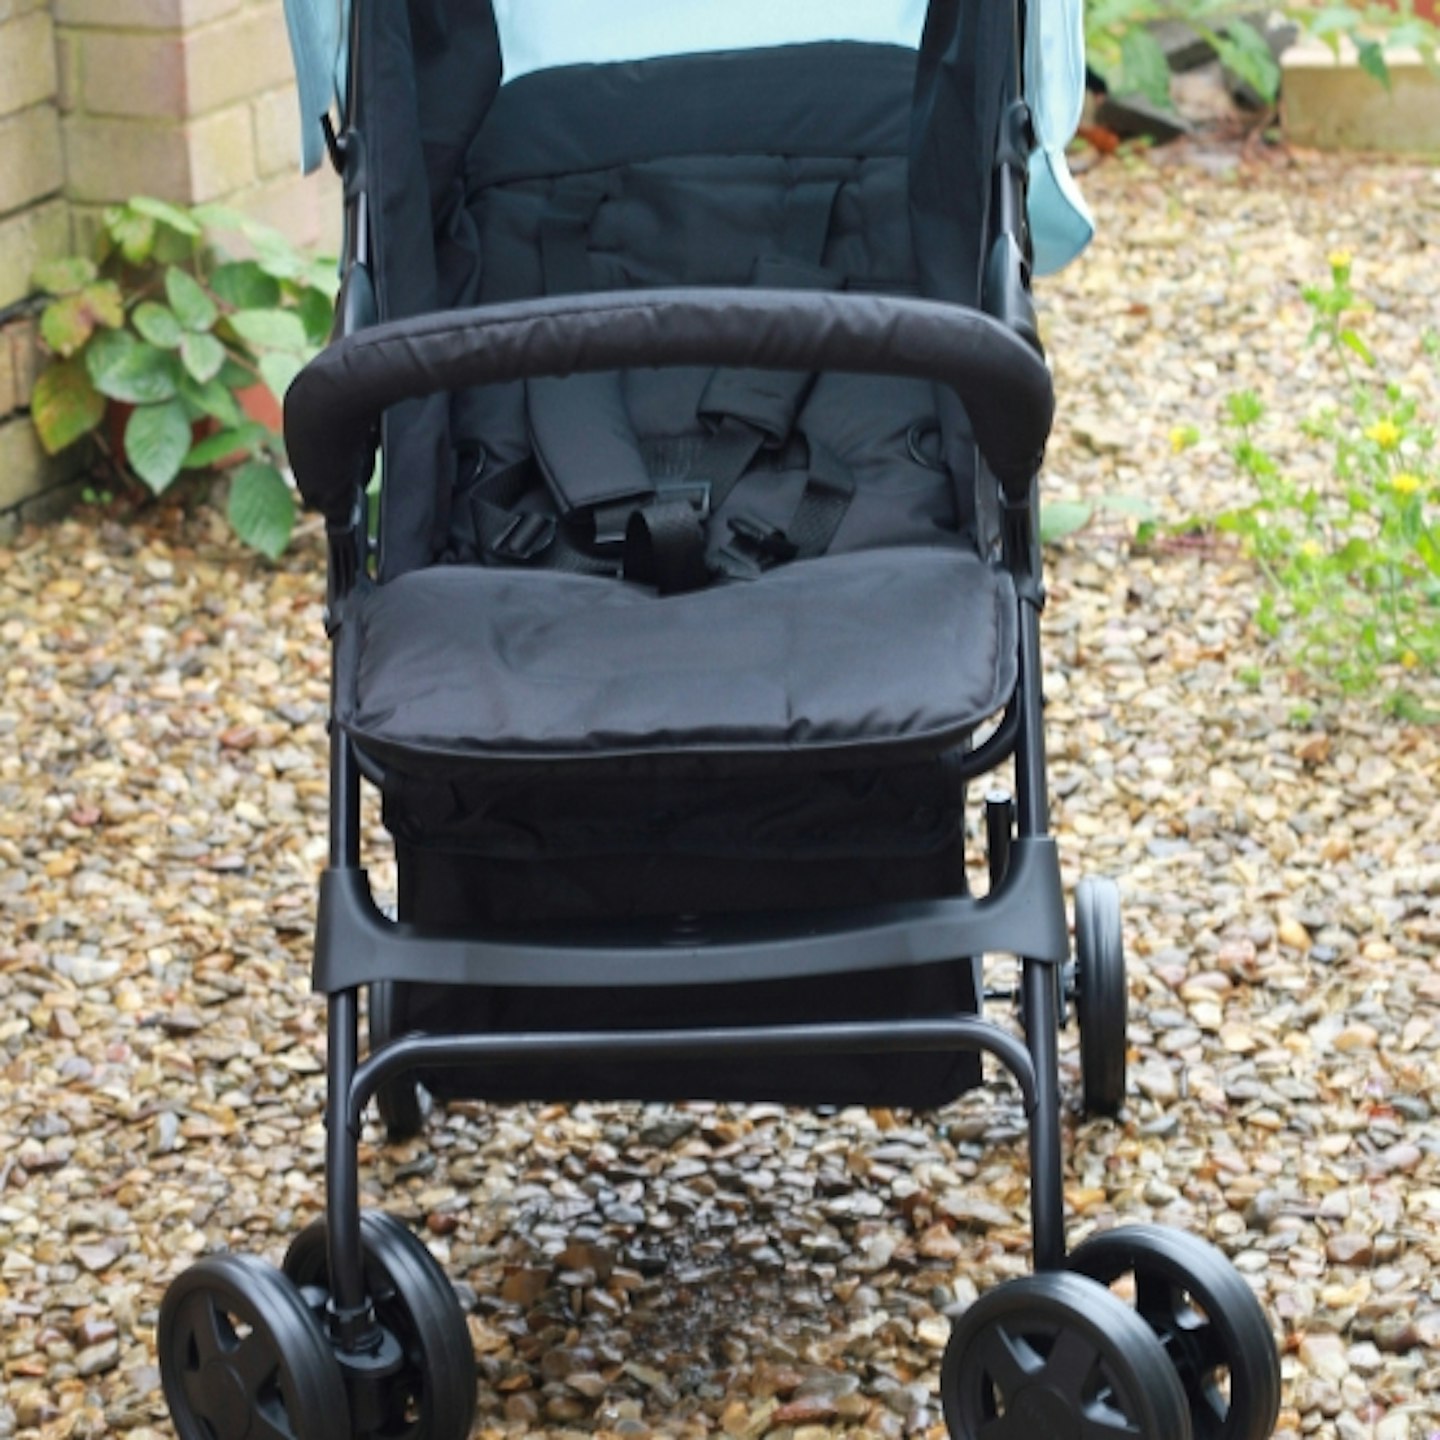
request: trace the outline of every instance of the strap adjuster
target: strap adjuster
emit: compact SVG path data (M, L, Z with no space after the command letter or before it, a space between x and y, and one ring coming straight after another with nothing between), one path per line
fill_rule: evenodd
M522 563L530 561L548 549L555 539L558 523L556 517L536 512L524 512L515 514L496 539L491 548L494 554L501 559Z
M746 558L757 560L763 565L781 563L793 560L798 554L798 546L789 538L784 530L770 525L743 512L728 518L731 538L729 546Z
M710 481L681 480L671 481L657 481L657 497L663 501L684 501L689 503L699 520L706 521L712 513L712 489Z

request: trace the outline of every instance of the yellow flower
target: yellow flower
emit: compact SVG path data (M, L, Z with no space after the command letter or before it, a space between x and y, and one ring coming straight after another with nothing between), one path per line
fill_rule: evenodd
M1199 437L1197 432L1193 426L1175 426L1169 432L1169 441L1172 452L1178 455L1197 443Z
M1364 430L1365 437L1377 444L1384 451L1392 451L1397 447L1402 437L1400 430L1391 419L1386 418L1375 422Z
M1410 670L1417 668L1420 662L1419 657L1413 650L1406 649L1400 657L1400 662L1403 668Z
M1303 543L1300 549L1301 554L1310 559L1317 559L1323 556L1324 548L1318 540L1310 539Z
M1346 249L1336 249L1328 255L1327 260L1332 271L1348 271L1353 263L1353 253Z
M1391 482L1392 487L1396 493L1405 496L1413 495L1421 488L1422 482L1420 477L1410 472L1402 472L1395 475Z

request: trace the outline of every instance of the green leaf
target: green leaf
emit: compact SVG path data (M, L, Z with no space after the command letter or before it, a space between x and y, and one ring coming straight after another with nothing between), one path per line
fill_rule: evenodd
M304 280L309 287L318 291L333 303L340 289L340 277L337 259L331 258L310 259L307 267Z
M254 246L258 263L267 274L282 280L295 280L304 278L309 262L278 232L261 227L251 227L247 234Z
M125 427L124 438L125 457L130 467L154 494L162 494L180 472L192 442L191 423L184 404L177 398L160 404L139 405L132 413Z
M1122 41L1121 58L1124 91L1138 93L1155 105L1167 109L1172 107L1170 88L1170 69L1164 50L1151 32L1137 25L1127 31Z
M265 273L255 260L246 260L223 264L217 268L211 277L211 289L222 302L236 309L245 310L262 310L278 307L281 297L280 283Z
M62 357L72 356L84 346L95 330L95 318L80 294L64 296L48 305L41 315L40 332L45 345L53 352Z
M271 432L267 427L256 422L248 422L236 428L227 428L205 438L193 446L185 458L184 469L206 468L241 452L247 452L254 456L271 438Z
M153 197L141 196L131 198L128 205L131 210L161 223L189 238L196 239L202 235L201 226L184 210L168 202Z
M222 343L214 335L203 333L186 333L180 341L180 353L183 364L189 376L201 384L214 380L218 375L226 360L226 352Z
M1338 338L1341 344L1353 351L1368 366L1375 366L1375 357L1368 345L1358 333L1351 329L1344 329L1339 332Z
M241 391L255 384L257 380L254 372L240 363L227 351L227 357L217 378L219 383L229 391Z
M1101 509L1130 516L1143 521L1155 521L1158 516L1157 508L1153 502L1142 497L1126 495L1105 496L1098 502Z
M311 346L320 347L326 343L334 320L334 305L328 296L312 288L305 288L298 298L296 309L304 326L307 338Z
M138 213L128 206L109 208L105 213L105 225L111 236L119 246L126 261L135 266L146 264L153 252L158 227L152 217Z
M31 398L31 418L45 452L53 455L73 444L100 424L106 409L105 399L95 389L84 363L78 359L48 366L37 378Z
M1374 40L1356 39L1357 60L1361 68L1389 90L1391 86L1391 75L1382 46Z
M286 352L268 352L260 357L259 368L264 381L275 397L283 402L286 393L296 376L305 366L301 357Z
M147 301L137 306L132 317L135 328L143 339L162 349L177 349L180 345L183 333L180 323L173 311L159 303Z
M181 373L179 384L179 392L187 404L197 413L207 415L219 420L221 424L232 428L240 425L243 419L240 409L231 392L224 382L222 377L202 383L195 381L189 374Z
M166 271L165 284L167 296L180 322L188 331L201 332L210 330L220 316L215 304L196 280L184 270L172 266Z
M1402 690L1395 693L1386 701L1385 709L1393 717L1410 724L1419 725L1429 725L1440 722L1440 712L1428 706L1418 697L1411 693Z
M1267 102L1273 103L1279 93L1280 69L1263 35L1249 22L1237 18L1228 22L1224 33L1217 35L1214 40L1217 55L1226 68Z
M1043 543L1052 543L1078 531L1090 522L1093 515L1093 507L1087 503L1075 501L1055 501L1042 504L1040 511L1040 537Z
M232 207L212 202L201 204L191 207L190 213L194 220L207 229L246 233L254 223L248 216Z
M39 264L33 274L33 283L37 289L56 296L71 295L81 290L97 278L98 273L96 265L89 259L82 257L68 257Z
M231 484L228 507L229 520L237 536L245 543L273 560L278 558L288 545L295 521L295 503L293 495L280 473L273 465L257 461L245 465L236 472Z
M85 360L94 386L104 395L119 401L141 405L170 400L177 392L179 367L176 357L136 338L127 331L105 331L95 336L85 353Z
M309 348L304 325L297 314L280 309L238 311L228 317L229 323L239 337L248 344L261 350L287 350L293 352L303 352Z

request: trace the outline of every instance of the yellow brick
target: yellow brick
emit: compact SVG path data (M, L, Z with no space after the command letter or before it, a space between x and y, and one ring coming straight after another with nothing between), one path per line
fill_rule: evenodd
M249 105L241 104L189 122L185 126L189 155L189 199L196 203L213 200L253 184L256 178L253 133Z
M77 446L57 457L46 456L28 418L22 416L0 423L0 513L36 498L75 475L84 461L85 446Z
M9 306L32 292L31 278L38 261L68 253L70 246L70 225L68 208L62 200L54 200L24 211L15 216L0 220L0 307Z
M64 67L65 89L77 81L80 99L76 107L94 116L183 118L187 111L184 40L178 33L144 32L129 34L75 31L66 36L76 53L76 59Z
M42 359L39 342L37 317L28 315L17 323L11 324L0 337L4 350L8 353L13 383L16 409L29 406Z
M47 8L50 0L0 0L0 22L21 16L37 10Z
M81 83L80 66L82 46L75 31L57 30L56 36L57 88L56 100L62 113L68 113L79 106L81 99Z
M79 115L65 117L61 124L66 156L67 194L72 200L98 202L123 200L139 193L182 202L189 198L190 161L186 136L181 126L148 120L118 119L93 119Z
M0 24L0 114L14 113L54 97L57 89L54 34L49 15L43 11L33 11Z
M202 24L239 9L243 0L54 0L55 20L62 25L163 29L178 29L197 24Z
M15 371L15 361L7 329L0 328L0 421L4 420L20 407L19 388Z
M45 196L58 193L64 187L63 156L60 140L58 115L53 105L42 104L0 119L0 215L14 211Z
M307 177L296 176L271 182L231 198L230 202L262 222L282 232L298 247L330 255L338 254L341 236L342 208L338 180L327 170L321 174Z
M283 11L277 3L248 10L192 32L185 39L186 112L191 115L203 115L289 81L293 73Z
M255 131L255 149L258 173L264 178L297 173L300 159L299 111L294 87L289 85L266 92L252 102Z

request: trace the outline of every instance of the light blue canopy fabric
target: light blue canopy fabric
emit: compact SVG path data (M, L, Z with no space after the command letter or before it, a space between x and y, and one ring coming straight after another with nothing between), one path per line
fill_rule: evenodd
M919 47L928 0L622 0L493 0L507 82L538 70L579 63L599 63L827 40L851 40ZM1028 6L1025 85L1038 143L1031 161L1029 207L1037 273L1051 274L1076 257L1094 235L1094 221L1069 171L1064 152L1079 123L1084 97L1083 0L1032 0ZM297 73L302 121L302 167L308 173L319 167L325 155L320 120L337 98L343 108L348 0L284 0Z

